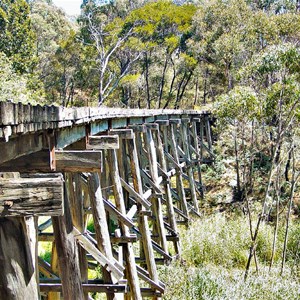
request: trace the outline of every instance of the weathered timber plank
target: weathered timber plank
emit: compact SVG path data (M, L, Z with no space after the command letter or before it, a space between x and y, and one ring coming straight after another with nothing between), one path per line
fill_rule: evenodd
M155 259L151 241L150 230L148 220L146 216L139 215L138 220L139 229L141 233L141 236L143 252L141 254L144 258L144 254L147 264L147 266L151 280L156 283L159 281L158 278L157 269L155 263ZM143 191L139 165L138 158L137 150L136 146L135 139L127 140L128 152L130 159L130 164L133 183L134 190L137 194L142 195ZM146 209L138 202L138 213Z
M128 128L133 130L135 132L139 132L143 133L146 132L146 127L143 125L129 125Z
M141 267L137 265L137 269L138 275L140 278L144 280L152 286L152 288L154 288L158 290L163 293L165 288L165 285L159 280L156 282L151 279L150 276L149 272L144 269Z
M178 231L176 221L171 190L170 181L169 183L169 179L167 176L167 180L163 181L164 191L166 201L165 202L167 206L167 217L171 227L173 231L177 234ZM153 133L156 137L157 143L158 155L160 159L161 165L161 170L164 174L168 176L167 163L164 151L162 138L159 132L158 131ZM173 241L174 245L174 248L176 253L180 256L181 252L181 247L178 239ZM166 126L162 123L164 122L160 123L160 127L164 127ZM162 201L164 204L164 200L162 197ZM174 175L176 172L176 170L174 170ZM164 142L167 143L167 141Z
M120 236L118 237L114 236L110 236L111 243L114 244L119 244L136 242L137 240L137 236L134 234L129 235L131 236ZM54 236L53 233L40 233L38 236L38 241L51 242L55 241L54 240ZM96 234L92 234L91 235L94 239L95 235Z
M193 167L190 163L187 165L188 179L190 188L191 196L194 208L197 213L199 212L199 207L198 202L195 185L195 181L193 169ZM188 162L190 162L191 158L190 150L188 145L191 143L190 138L189 134L188 136L188 131L187 122L184 122L181 128L181 136L183 143L184 152Z
M105 210L112 214L116 216L119 221L130 228L133 228L135 225L127 216L122 214L110 201L103 199L104 204L105 208Z
M104 136L90 136L88 140L88 142L86 146L87 149L95 150L110 149L119 149L119 137L116 135L106 135Z
M61 177L56 177L52 178L22 178L0 179L0 212L1 216L26 216L30 215L39 216L58 216L63 214L63 181Z
M114 135L118 135L120 139L133 139L134 135L134 134L132 129L111 129L109 132L109 134Z
M161 109L124 109L120 108L92 107L70 108L51 106L45 106L43 107L39 105L33 106L29 104L15 103L9 101L1 102L0 111L0 125L4 125L17 124L22 122L27 123L35 123L39 120L41 123L50 122L75 121L76 124L93 120L124 118L124 125L127 118L133 118L135 123L139 122L142 117L148 118L148 120L153 120L155 115L156 116L174 115L176 117L182 115L192 115L196 117L204 114L208 114L210 113L205 111L185 110Z
M61 172L95 172L99 171L102 163L102 151L87 151L89 150L81 151L75 151L77 150L69 151L61 151L57 150L59 151L55 151L56 167L56 171Z
M56 165L55 170L57 172L95 172L100 171L102 159L101 161L102 154L101 151L85 150L84 151L78 150L67 151L63 150L55 150L54 154L55 158ZM0 166L0 172L51 172L50 161L50 152L47 150L43 150L28 155L22 156L18 158L11 161L6 162Z
M156 145L153 136L152 130L158 132L159 124L146 124L147 129L145 136L145 145L147 150L148 156L149 169L152 181L156 187L160 190L160 185L158 173L158 162L157 158ZM159 197L152 197L152 211L155 216L155 223L159 237L158 240L160 244L166 253L168 253L168 249L167 244L166 235L163 224L163 220L161 200Z

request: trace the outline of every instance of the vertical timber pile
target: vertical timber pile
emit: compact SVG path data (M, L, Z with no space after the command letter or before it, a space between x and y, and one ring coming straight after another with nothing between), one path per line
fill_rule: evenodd
M39 286L42 296L50 300L70 299L89 300L91 292L106 293L107 299L141 299L145 297L160 298L166 286L159 280L156 264L169 262L174 257L180 257L180 243L177 224L187 225L191 214L199 215L198 196L203 196L201 172L201 163L213 157L209 117L205 115L161 111L152 115L140 117L127 115L127 111L119 111L121 117L105 117L97 121L90 109L68 110L62 119L60 109L56 115L54 108L29 107L20 105L13 105L13 121L3 120L3 107L0 103L0 141L4 158L0 156L0 172L21 172L17 178L0 179L0 260L4 270L0 276L0 299L39 299ZM35 247L36 229L32 221L30 226L33 230L30 235L24 215L33 221L33 217L44 216L51 218L38 226L38 240L52 243L51 265L39 258L39 270L45 277L38 282ZM28 109L35 113L34 125L19 126L20 115ZM102 278L88 279L88 269L95 266L101 267ZM95 234L87 230L87 220L91 214L94 221ZM15 134L24 127L36 132L32 136L24 134L19 137ZM14 134L14 140L10 148L9 137ZM134 251L133 242L141 252ZM28 151L21 152L24 144ZM54 231L44 232L52 226ZM12 261L18 261L18 268ZM12 253L11 249L21 249ZM88 110L90 116L84 117ZM169 241L174 247L169 247Z
M144 207L139 203L137 204L138 210L138 223L139 229L142 235L142 246L146 261L148 271L151 279L156 283L158 283L158 276L156 267L155 263L154 252L152 247L150 231L149 227L148 218L145 213L146 211ZM138 158L136 145L135 138L134 134L133 137L127 140L128 149L130 160L130 164L133 183L134 190L140 195L143 196L143 191Z
M166 132L166 128L169 124L169 120L156 120L156 122L159 126L158 129L154 133L156 140L161 172L163 177L163 186L165 198L165 202L167 207L167 220L171 230L171 234L174 239L173 241L175 253L179 256L181 255L180 245L178 237L178 232L173 203L173 200L171 192L170 182L171 176L168 175L168 167L164 152L164 147L163 140L167 148L168 141L167 143L167 137L165 134L161 135L159 128L162 129L162 133Z
M159 193L161 192L160 187L160 182L158 174L158 166L157 155L155 146L155 142L153 138L152 132L158 129L158 124L146 124L146 131L145 142L148 155L149 166L150 176L154 184L154 186L158 191ZM157 192L152 195L152 211L154 215L155 219L155 230L158 236L158 240L164 252L168 254L166 235L164 225L163 217L163 213L161 201L161 197Z
M176 173L176 187L179 198L180 204L180 208L185 216L187 222L189 217L189 213L186 198L183 181L182 173L182 166L180 163L178 151L177 135L176 134L177 130L177 126L181 124L181 120L179 119L170 119L170 133L169 131L170 139L169 139L171 151L173 155L173 162L175 167Z

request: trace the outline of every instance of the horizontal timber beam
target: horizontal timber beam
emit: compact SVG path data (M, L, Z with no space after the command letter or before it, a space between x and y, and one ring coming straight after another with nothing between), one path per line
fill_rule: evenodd
M60 150L55 150L54 154L54 158L56 167L54 171L57 172L95 172L100 171L102 160L102 155L101 151L83 150L74 150L70 151ZM47 150L43 150L28 155L22 156L14 160L5 163L0 166L0 172L18 172L23 173L38 172L47 173L52 172L50 164L51 158L51 153Z
M15 216L59 216L63 214L63 180L61 176L52 177L28 178L10 178L8 179L0 178L0 217Z
M105 135L101 136L89 136L87 145L86 146L87 149L94 150L114 149L119 149L119 139L118 135Z

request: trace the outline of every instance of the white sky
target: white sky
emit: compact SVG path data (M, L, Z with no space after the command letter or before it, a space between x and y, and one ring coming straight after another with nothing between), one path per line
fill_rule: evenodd
M53 3L58 7L63 8L68 15L79 15L80 13L80 8L82 1L83 0L53 0Z

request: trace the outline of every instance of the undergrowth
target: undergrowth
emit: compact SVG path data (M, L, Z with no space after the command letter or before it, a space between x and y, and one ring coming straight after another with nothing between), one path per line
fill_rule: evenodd
M250 244L249 224L244 216L235 216L235 218L230 218L220 214L205 217L192 223L189 229L181 232L182 252L182 259L169 266L159 268L160 278L165 282L167 287L163 299L192 299L240 299L299 299L300 291L299 241L300 233L300 224L294 221L290 229L288 248L287 262L283 276L279 276L284 234L284 228L280 229L278 237L278 243L274 265L270 272L268 268L271 257L273 226L264 223L258 238L257 249L257 256L259 272L257 273L253 262L248 280L244 282L244 272L248 257Z

